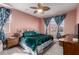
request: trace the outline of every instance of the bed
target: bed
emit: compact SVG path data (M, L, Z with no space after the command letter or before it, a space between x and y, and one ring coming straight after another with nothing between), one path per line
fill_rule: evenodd
M32 31L27 31L25 32L24 32L22 37L20 39L20 46L25 49L26 52L34 55L36 54L40 54L40 53L44 52L44 48L45 48L53 42L53 37L49 35L42 34Z

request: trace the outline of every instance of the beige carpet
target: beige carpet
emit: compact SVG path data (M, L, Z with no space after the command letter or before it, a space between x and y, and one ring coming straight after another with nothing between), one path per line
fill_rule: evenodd
M59 44L59 42L57 42L45 53L43 54L46 55L63 55L63 49Z
M63 49L59 44L59 42L57 42L49 49L47 49L49 50L42 55L63 55ZM16 54L17 56L17 53L21 53L22 56L22 54L25 55L23 54L28 55L22 51L24 50L18 47L15 47L7 50L3 50L5 51L0 52L0 55L12 55Z

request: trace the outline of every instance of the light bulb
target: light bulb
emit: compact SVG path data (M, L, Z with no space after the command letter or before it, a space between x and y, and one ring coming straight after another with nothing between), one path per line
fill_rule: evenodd
M39 13L43 13L43 9L37 9L38 14Z

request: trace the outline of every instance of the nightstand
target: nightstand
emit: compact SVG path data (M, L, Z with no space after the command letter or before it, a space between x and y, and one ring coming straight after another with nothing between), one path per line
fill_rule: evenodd
M19 44L19 37L9 37L8 39L7 37L6 43L6 47L9 48L16 46Z

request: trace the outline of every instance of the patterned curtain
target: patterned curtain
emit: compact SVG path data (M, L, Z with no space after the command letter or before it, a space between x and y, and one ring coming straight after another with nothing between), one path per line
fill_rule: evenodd
M44 20L46 27L46 35L47 33L47 29L50 22L52 18L53 17L48 17L50 18L44 18Z
M57 38L61 37L60 30L59 32L60 29L59 28L64 19L65 16L64 15L62 16L57 16L53 17L55 18L55 21L58 27L57 36Z
M3 28L9 17L11 10L3 7L0 7L0 40L5 40L6 38L5 39L5 34Z

